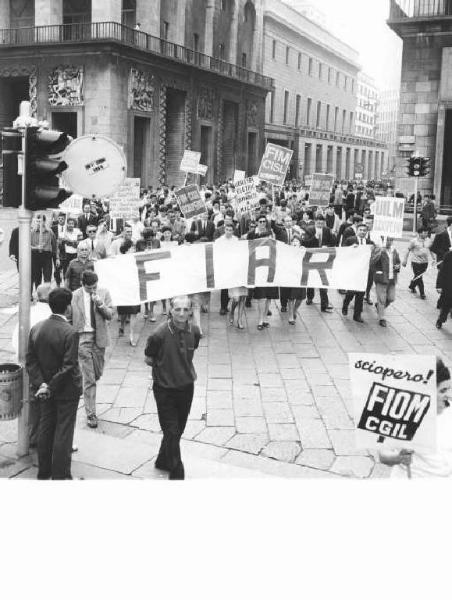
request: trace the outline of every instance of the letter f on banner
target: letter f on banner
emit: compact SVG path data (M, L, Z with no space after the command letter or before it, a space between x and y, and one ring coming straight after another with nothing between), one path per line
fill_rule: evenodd
M146 272L144 265L149 262L159 260L171 258L171 253L167 250L162 252L156 252L152 254L134 255L137 267L138 273L140 296L140 302L143 302L147 300L147 281L155 281L160 279L160 273L156 272L150 273Z
M248 240L249 257L248 268L248 285L255 286L256 272L257 267L268 267L267 283L271 283L274 281L276 266L276 241L272 239L265 239ZM257 248L269 248L269 258L256 259L256 254Z

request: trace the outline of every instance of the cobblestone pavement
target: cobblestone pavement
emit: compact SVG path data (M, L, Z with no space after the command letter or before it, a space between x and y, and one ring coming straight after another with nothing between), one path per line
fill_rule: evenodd
M258 332L256 308L247 309L247 328L242 331L229 325L228 318L219 316L219 292L212 294L210 313L202 316L205 334L195 359L198 376L193 404L183 441L183 455L189 477L246 477L251 476L372 478L388 476L388 469L377 462L369 452L355 449L347 353L357 351L402 353L439 354L452 365L452 325L450 320L440 332L435 328L437 295L434 284L437 270L426 273L427 300L422 300L408 291L409 270L405 269L401 276L394 305L387 311L388 329L379 327L374 308L366 305L363 315L366 324L359 324L341 315L342 297L336 291L330 292L330 302L336 307L332 314L320 313L318 294L312 306L302 305L295 328L287 323L287 314L280 314L278 302L272 302L269 329ZM137 348L130 347L127 337L117 339L118 324L115 319L111 326L113 342L108 354L106 367L98 389L99 429L94 431L85 428L84 407L80 407L76 438L79 450L74 456L74 474L87 478L122 477L160 478L160 474L152 466L160 440L158 420L151 387L150 369L143 363L143 352L147 336L154 326L140 318L141 334ZM15 460L16 422L0 424L0 476L35 477L35 456ZM0 361L11 360L10 336L17 317L0 308Z

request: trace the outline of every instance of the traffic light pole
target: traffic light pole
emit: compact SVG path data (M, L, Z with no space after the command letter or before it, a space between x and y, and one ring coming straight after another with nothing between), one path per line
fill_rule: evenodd
M417 176L413 178L415 179L414 199L414 204L413 225L413 233L416 234L417 230L417 205L418 187L418 183L419 177Z
M18 359L24 368L23 377L23 400L22 409L18 419L18 438L17 453L19 457L27 455L29 451L29 379L25 367L25 362L27 350L30 325L31 271L31 233L32 211L25 209L25 196L26 142L26 129L24 129L22 139L22 204L18 209L19 231L19 324L18 347Z

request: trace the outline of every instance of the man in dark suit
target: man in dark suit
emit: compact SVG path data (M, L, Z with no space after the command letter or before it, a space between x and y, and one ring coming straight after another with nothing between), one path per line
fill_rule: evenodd
M16 263L17 271L19 271L19 227L16 227L12 230L9 242L9 258Z
M312 235L306 240L305 245L306 247L311 248L334 247L336 243L335 237L325 223L324 215L318 214L315 219L315 229L311 231ZM320 288L321 310L323 312L332 312L333 308L329 303L328 293L326 289ZM316 291L312 288L307 288L307 297L306 304L311 306Z
M38 435L38 479L71 479L71 452L79 398L82 391L82 379L78 363L78 335L65 316L72 299L72 293L64 288L56 288L49 293L49 305L53 314L47 319L35 325L30 331L28 351L26 358L26 366L32 387L40 404L40 417Z
M447 226L445 230L440 233L436 235L430 248L431 252L435 253L437 257L438 268L440 268L443 260L447 252L451 249L452 245L452 216L447 216Z
M82 233L84 239L87 238L87 234L86 229L89 225L93 225L97 227L98 222L99 218L91 212L90 205L85 203L83 206L83 213L78 219L78 227Z
M213 241L215 231L215 227L214 223L205 216L192 222L190 232L195 234L198 239L204 238L204 241Z
M295 235L293 228L293 220L290 215L286 215L283 220L283 224L279 224L272 220L272 228L275 234L276 240L286 244L290 245ZM281 312L287 312L288 299L291 288L281 287L279 289L281 308Z
M450 250L445 255L441 266L439 270L436 285L437 290L441 295L438 302L438 307L440 311L438 319L436 323L436 326L439 330L446 321L449 314L452 309L452 251Z
M348 312L348 308L353 298L355 298L354 305L353 320L363 324L362 314L365 292L347 290L342 307L342 313L345 317ZM357 228L357 232L356 236L349 236L345 241L344 246L365 245L373 245L373 242L367 237L368 229L366 224L360 223Z

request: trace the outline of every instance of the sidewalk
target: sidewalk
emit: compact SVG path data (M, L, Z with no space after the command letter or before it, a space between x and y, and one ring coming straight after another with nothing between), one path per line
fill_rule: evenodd
M435 328L437 294L435 290L436 269L426 274L427 299L423 301L407 289L411 270L403 269L398 287L396 303L388 310L388 329L379 328L374 307L364 307L364 326L340 315L342 298L336 291L330 292L330 302L336 308L332 314L321 313L317 292L313 306L302 305L295 328L287 324L287 314L280 314L278 302L272 302L271 328L258 332L256 308L246 310L247 328L242 331L230 326L227 317L219 317L219 291L212 294L210 313L202 316L205 334L195 359L198 376L193 404L182 445L187 478L280 477L335 477L372 478L387 477L389 472L367 452L355 449L347 353L355 351L438 354L452 365L452 328L450 320L441 331ZM161 437L151 386L150 370L142 360L147 337L155 325L139 318L141 333L137 348L130 347L127 336L117 339L118 324L115 317L111 325L112 345L108 352L105 371L98 387L99 429L93 430L86 428L83 405L79 410L75 441L79 448L73 457L73 476L87 479L110 478L162 478L162 474L152 467ZM0 422L0 477L36 477L34 457L15 460L16 422ZM0 308L0 358L11 360L10 334L17 318ZM157 322L166 317L160 315L161 303L156 303Z

